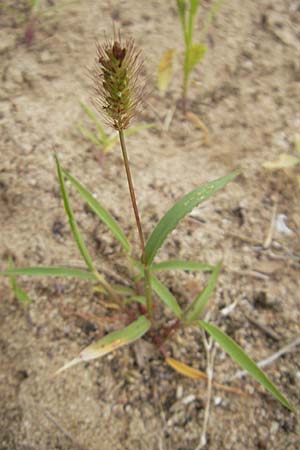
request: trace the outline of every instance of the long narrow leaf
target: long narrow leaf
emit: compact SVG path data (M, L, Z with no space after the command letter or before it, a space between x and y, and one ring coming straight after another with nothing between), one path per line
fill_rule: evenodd
M104 129L100 122L99 121L97 116L85 103L81 101L80 103L83 109L90 118L94 123L95 124L100 136L100 138L104 146L106 146L106 143L108 139L108 135L106 134Z
M221 261L215 267L210 277L207 285L204 289L195 299L188 307L184 313L184 316L188 323L197 320L205 307L212 294L217 282L221 269Z
M190 0L190 13L192 16L196 16L195 15L200 4L200 0Z
M76 222L69 200L67 192L65 185L63 173L57 156L56 154L55 157L59 181L62 195L65 209L68 216L71 229L79 250L82 256L90 270L94 272L94 266L92 260L86 247Z
M86 270L74 268L62 267L58 267L52 266L54 267L38 267L18 268L14 268L10 269L0 272L0 276L21 276L54 277L72 277L82 279L98 280L93 273Z
M166 270L175 270L194 271L211 272L214 268L214 266L204 263L191 261L177 260L170 260L158 263L154 263L152 266L152 271L154 272L158 272Z
M83 136L87 138L96 145L96 146L101 148L104 147L104 143L101 141L99 139L95 134L95 133L80 125L78 127Z
M198 205L206 200L219 190L223 188L226 184L234 179L239 174L238 170L226 176L218 179L201 186L192 191L181 199L168 211L155 228L147 241L145 249L145 255L147 264L151 264L157 252L164 242L169 234L172 232L182 218L183 218L188 214Z
M183 315L180 307L178 304L176 299L166 286L162 283L160 281L153 273L151 267L151 273L150 277L151 287L160 298L164 302L166 306L170 308L175 315L179 318ZM139 272L141 276L144 276L144 267L139 261L132 259L132 262Z
M94 197L84 186L66 171L63 170L63 173L72 184L82 197L88 204L102 222L106 224L112 233L117 239L119 241L126 252L130 252L130 244L125 235L118 224L113 217Z
M216 326L200 320L200 325L207 333L211 335L224 351L227 352L232 359L245 370L257 381L267 389L280 403L291 411L296 411L293 407L281 392L278 390L267 376L255 363L233 339L232 339L217 327Z
M166 286L162 283L158 279L155 275L151 275L151 285L156 294L158 295L165 304L165 305L169 307L175 315L179 318L182 316L182 312L180 307L178 304L176 299Z
M89 361L103 356L113 351L118 348L131 343L143 336L148 331L151 326L151 322L144 316L141 316L128 326L120 330L113 332L96 342L90 345L80 352L79 356L73 359L73 360L66 364L55 373L56 376L63 371L81 362Z

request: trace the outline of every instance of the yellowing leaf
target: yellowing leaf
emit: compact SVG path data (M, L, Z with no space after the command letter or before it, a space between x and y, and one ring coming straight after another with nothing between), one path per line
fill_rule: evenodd
M175 370L183 375L193 379L200 379L207 380L207 375L204 373L185 364L181 362L170 357L167 357L166 360L167 364L168 364Z
M175 370L183 375L193 379L202 380L207 380L208 378L206 374L183 363L170 357L168 357L167 359L166 357L166 362ZM228 392L244 396L248 395L247 394L241 390L237 388L223 385L213 381L213 385L218 389Z
M174 56L175 52L174 49L168 49L163 55L158 68L158 87L161 93L164 93L167 89L170 83L172 77L173 71L173 66Z
M300 164L300 157L295 157L295 156L284 153L282 153L277 160L264 163L263 166L264 168L272 170L288 168L291 168L299 164Z
M57 371L56 371L54 375L58 375L63 371L81 362L86 362L103 356L111 352L120 347L131 343L145 334L149 330L151 323L145 316L141 316L128 326L120 330L110 333L98 341L90 345L80 352L79 356L70 361Z

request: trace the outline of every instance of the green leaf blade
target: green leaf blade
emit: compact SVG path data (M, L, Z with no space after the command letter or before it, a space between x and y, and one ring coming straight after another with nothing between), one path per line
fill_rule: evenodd
M129 241L120 227L113 217L94 197L82 184L66 171L63 170L63 173L71 183L85 201L101 221L107 226L118 241L119 241L126 253L130 253L131 247Z
M182 314L182 310L178 304L176 299L170 291L164 284L160 282L156 276L152 274L151 277L151 285L154 291L160 298L165 304L168 308L169 307L176 316L176 317L181 318Z
M57 155L55 155L57 170L60 186L61 192L63 199L65 210L67 214L69 221L72 233L77 244L79 250L82 256L90 270L94 272L94 265L92 260L86 247L81 234L77 225L69 200L68 194L65 185L63 172L60 165Z
M176 260L167 260L169 261L165 261L158 263L154 263L152 266L152 271L154 272L158 272L166 270L175 270L194 271L211 272L214 268L214 266L204 263L192 261Z
M159 222L148 239L145 248L145 262L149 265L151 264L159 249L166 239L168 235L172 232L179 222L197 206L201 203L206 200L232 180L239 174L239 171L235 171L228 175L201 186L192 191L181 199L172 207L169 210Z
M58 370L55 374L56 375L69 368L81 362L84 362L99 358L123 346L131 343L143 336L151 327L151 322L144 316L140 316L139 318L123 329L110 333L98 341L90 345L80 352L79 356L75 358Z
M17 268L13 268L0 272L0 276L26 276L49 277L72 277L81 279L94 280L98 280L93 273L86 270L81 269L55 266L50 267L44 266L39 267Z
M215 267L212 273L206 286L200 294L194 300L191 305L189 305L184 313L184 318L185 316L187 322L192 322L198 319L200 315L206 306L216 286L221 269L222 265L222 261L215 266Z
M289 402L282 393L278 390L267 376L255 363L234 340L227 335L217 327L204 321L200 321L200 325L220 346L233 360L245 370L257 381L267 389L280 403L291 411L295 411L294 407Z

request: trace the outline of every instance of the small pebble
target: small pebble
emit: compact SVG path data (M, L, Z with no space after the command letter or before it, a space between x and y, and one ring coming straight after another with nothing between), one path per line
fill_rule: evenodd
M275 421L273 421L271 425L271 429L270 430L271 434L276 434L279 428L279 423Z
M176 393L176 397L177 399L181 399L183 394L183 389L182 385L178 385L177 388Z
M214 405L216 406L220 406L222 402L222 398L219 396L215 396L214 399Z
M182 399L182 403L186 405L193 402L196 398L196 396L192 394L189 395Z

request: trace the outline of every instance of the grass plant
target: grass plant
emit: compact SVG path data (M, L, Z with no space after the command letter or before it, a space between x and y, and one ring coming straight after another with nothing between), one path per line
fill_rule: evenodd
M239 176L238 170L200 186L194 189L174 204L160 220L146 240L141 220L126 145L125 134L140 105L143 96L144 88L140 81L141 64L140 55L132 39L124 41L119 34L97 47L97 58L93 73L95 88L95 103L108 124L114 129L119 139L139 245L137 249L129 240L125 233L107 209L97 201L85 186L61 166L58 156L55 156L59 184L64 206L76 244L87 269L64 267L51 267L11 268L1 273L12 278L23 275L36 276L75 277L93 281L110 303L124 319L124 327L110 333L98 341L88 346L56 372L58 374L83 361L89 361L103 356L142 337L152 342L172 368L192 378L200 378L199 372L183 363L172 358L169 353L169 342L179 330L189 327L200 329L212 337L229 356L263 386L284 406L290 410L295 410L287 399L265 374L235 341L216 325L206 321L203 317L216 286L222 267L222 263L211 265L201 262L178 260L169 260L159 263L155 262L158 252L177 225L194 209ZM79 193L83 201L87 203L99 220L107 226L122 248L125 263L133 275L127 286L116 286L98 269L89 252L75 218L65 180L70 182L72 188ZM161 270L174 270L205 271L210 273L206 287L188 303L184 308L167 286L160 281L157 275ZM170 319L163 315L164 307L174 316Z
M223 0L215 0L204 21L202 32L200 34L200 41L194 41L195 27L196 20L198 9L200 5L200 0L176 0L176 3L182 29L185 48L182 60L182 69L183 75L182 80L182 107L184 115L186 115L187 109L187 101L188 91L191 73L204 57L207 51L207 47L205 43L205 39L210 25L213 19L219 10ZM158 73L158 88L163 92L167 89L172 77L173 61L175 53L175 49L168 49L164 54L160 63Z

